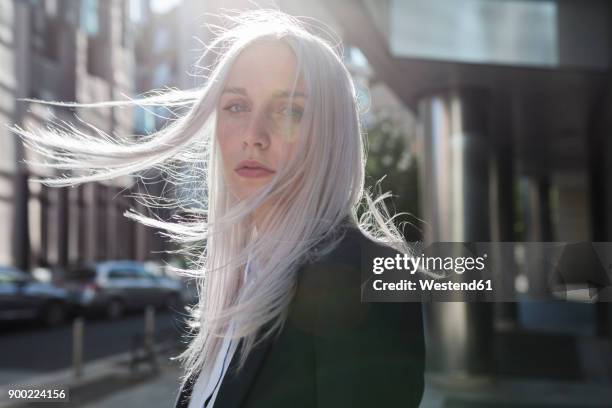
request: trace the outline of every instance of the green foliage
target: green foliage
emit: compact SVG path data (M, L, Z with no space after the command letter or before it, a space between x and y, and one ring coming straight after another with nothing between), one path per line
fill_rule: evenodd
M420 221L418 186L418 171L416 158L410 148L407 135L389 118L382 118L373 123L367 130L368 140L368 158L366 166L366 188L377 194L390 191L393 197L384 201L391 215L398 213L409 213L398 216L395 221L409 241L414 241L422 239L420 231L423 227Z

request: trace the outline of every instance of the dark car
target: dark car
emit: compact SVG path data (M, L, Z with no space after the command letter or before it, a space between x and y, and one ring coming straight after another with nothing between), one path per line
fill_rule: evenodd
M164 307L177 310L182 301L181 292L182 287L180 282L166 277L156 276L146 270L141 262L129 261L109 261L67 269L63 285L68 291L70 299L79 305L79 309L85 314L97 314L102 313L111 319L120 319L126 311L141 310L150 305L156 307Z
M30 320L37 319L49 326L55 326L63 323L73 310L73 306L68 298L66 290L51 284L39 281L26 273L11 267L0 267L0 321L5 322L21 320Z

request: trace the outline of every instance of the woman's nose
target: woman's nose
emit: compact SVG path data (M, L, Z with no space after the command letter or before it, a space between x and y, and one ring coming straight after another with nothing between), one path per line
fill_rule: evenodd
M243 135L243 141L246 147L250 145L262 149L266 149L270 143L270 137L268 127L268 118L263 114L258 114L253 116L246 129Z

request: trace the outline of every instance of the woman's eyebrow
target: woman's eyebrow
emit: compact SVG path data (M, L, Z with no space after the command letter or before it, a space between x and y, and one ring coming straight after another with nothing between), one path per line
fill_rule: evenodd
M274 93L274 97L281 98L285 98L298 97L307 98L306 94L302 92L296 91L292 93L291 91L278 91Z
M223 93L228 93L237 94L245 96L247 96L247 92L245 88L239 87L225 87L222 92Z
M298 91L293 92L285 90L281 91L277 91L272 94L276 98L286 98L297 97L306 98L307 96L305 93ZM248 96L248 93L245 88L241 87L230 86L223 89L222 94L227 93L236 94L244 96Z

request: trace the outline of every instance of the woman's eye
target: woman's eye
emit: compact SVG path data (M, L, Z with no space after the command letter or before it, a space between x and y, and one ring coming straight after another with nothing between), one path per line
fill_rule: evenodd
M302 109L297 107L287 107L283 109L280 112L282 115L291 117L296 119L300 119L302 117L303 113Z
M246 111L246 107L244 105L238 104L233 104L228 106L224 109L232 113L238 113Z

